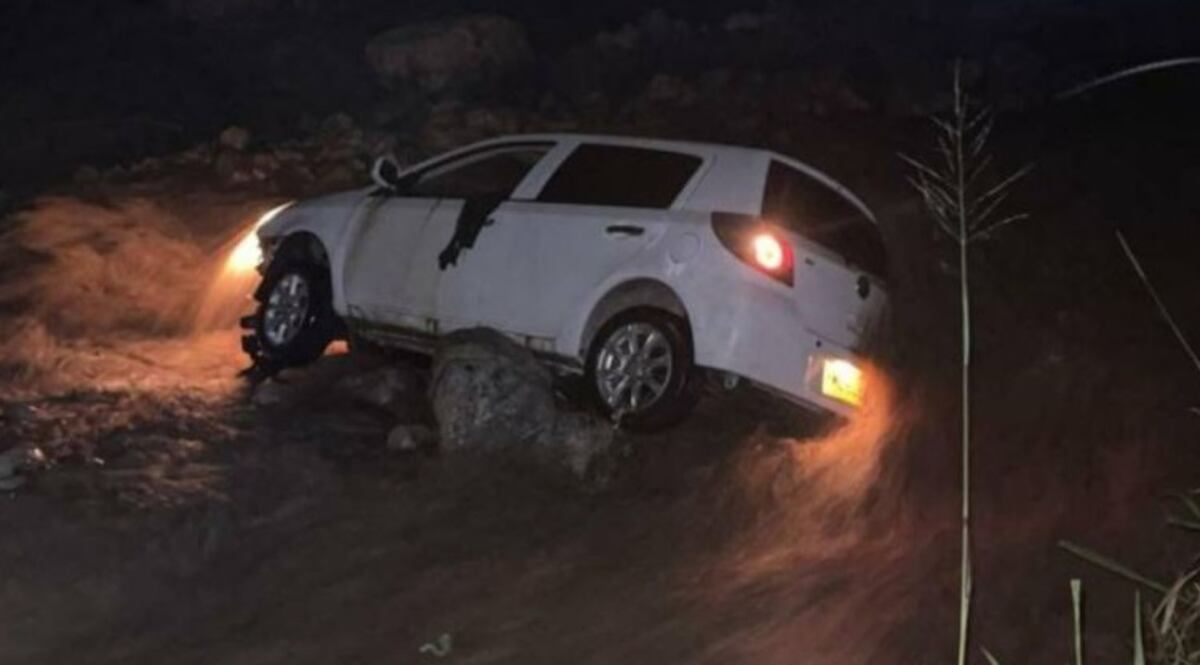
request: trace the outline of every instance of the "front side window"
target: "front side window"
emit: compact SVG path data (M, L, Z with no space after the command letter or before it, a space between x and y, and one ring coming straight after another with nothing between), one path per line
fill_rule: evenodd
M643 148L596 144L582 144L572 152L549 180L538 197L539 202L668 209L702 164L702 159L693 155Z
M508 197L537 163L548 152L550 145L537 146L524 145L497 148L455 158L444 164L434 166L422 173L409 191L411 195L428 197L455 198Z
M771 161L763 200L762 215L765 219L785 227L842 256L847 262L875 275L882 276L886 274L886 254L878 227L860 210L838 192L806 174L779 161Z

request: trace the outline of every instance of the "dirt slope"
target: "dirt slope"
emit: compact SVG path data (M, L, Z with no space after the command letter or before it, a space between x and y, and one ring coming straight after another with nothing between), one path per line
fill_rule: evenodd
M223 326L242 306L237 285L218 281L221 253L266 202L253 192L209 193L149 188L40 202L3 236L0 448L37 445L54 463L0 509L0 663L419 663L440 660L420 648L446 634L454 663L910 663L949 659L953 653L957 584L957 463L955 283L942 246L916 214L890 155L917 143L842 128L843 141L821 141L831 128L812 126L810 143L827 163L840 164L882 213L895 260L895 316L880 370L890 394L848 429L796 439L779 436L782 406L750 393L707 399L694 419L672 433L631 439L635 451L614 487L599 495L495 461L390 453L383 448L387 419L327 388L357 369L356 360L336 355L290 378L291 396L273 405L256 404L234 375L241 365L235 332ZM1007 662L1063 662L1069 621L1066 580L1082 575L1089 593L1089 663L1126 662L1130 590L1056 551L1057 538L1074 538L1164 578L1181 560L1180 541L1163 537L1159 526L1163 491L1195 484L1197 380L1098 219L1120 178L1072 195L1070 162L1047 159L1023 199L1036 219L977 253L977 638ZM214 297L217 316L198 328L197 305ZM1155 263L1186 275L1186 256ZM1200 324L1184 307L1189 332Z

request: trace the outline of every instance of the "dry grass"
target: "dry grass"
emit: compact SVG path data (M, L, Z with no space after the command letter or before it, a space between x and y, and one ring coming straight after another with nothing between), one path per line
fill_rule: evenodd
M1093 564L1131 581L1161 597L1157 601L1143 603L1140 592L1135 594L1133 661L1135 665L1200 665L1200 563L1200 556L1193 560L1191 567L1177 577L1173 583L1166 585L1129 568L1107 557L1075 544L1063 541L1060 547ZM1177 495L1185 513L1184 517L1169 516L1168 524L1191 530L1200 526L1200 505L1195 498L1197 491ZM1077 653L1082 653L1082 641L1077 609L1076 631L1075 636ZM1081 656L1076 663L1082 665Z

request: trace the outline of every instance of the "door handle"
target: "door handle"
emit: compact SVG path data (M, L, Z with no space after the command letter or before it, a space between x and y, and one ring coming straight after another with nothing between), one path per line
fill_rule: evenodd
M612 225L607 227L606 228L606 233L612 235L620 234L621 235L638 236L644 233L645 229L639 226L629 225Z

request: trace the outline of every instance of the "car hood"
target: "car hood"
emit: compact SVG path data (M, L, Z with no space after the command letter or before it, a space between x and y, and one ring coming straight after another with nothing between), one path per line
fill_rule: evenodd
M278 237L300 228L310 228L327 224L342 224L373 188L362 188L298 201L288 207L258 229L258 236L265 238Z

